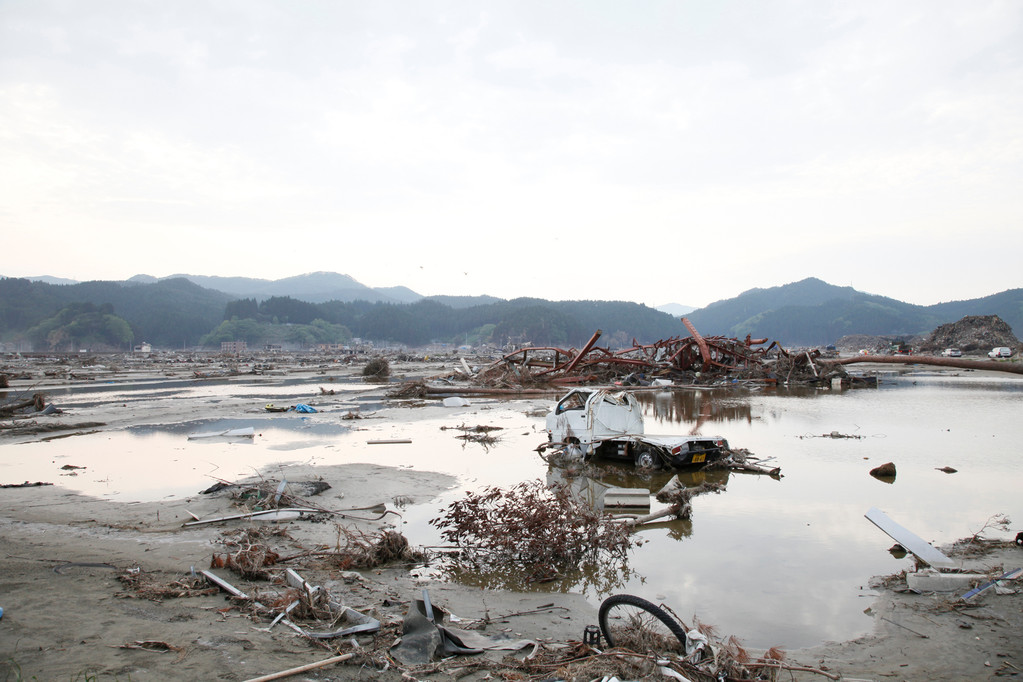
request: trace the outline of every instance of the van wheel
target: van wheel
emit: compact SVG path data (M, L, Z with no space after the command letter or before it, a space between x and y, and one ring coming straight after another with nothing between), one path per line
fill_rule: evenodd
M660 468L661 462L660 457L655 453L653 449L649 447L641 447L634 453L634 461L637 467L648 469L655 469Z

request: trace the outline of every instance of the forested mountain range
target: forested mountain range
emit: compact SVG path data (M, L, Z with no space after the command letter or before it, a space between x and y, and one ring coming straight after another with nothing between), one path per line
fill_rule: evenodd
M1012 327L1018 337L1023 331L1023 289L1013 289L979 299L941 303L929 306L914 305L889 298L860 292L850 287L837 287L813 277L798 282L767 289L752 289L733 298L713 303L687 315L701 333L743 337L747 334L779 340L790 345L824 345L848 334L860 334L910 337L928 332L942 324L954 322L967 315L997 315Z
M378 342L420 346L435 342L582 346L597 328L603 330L601 345L616 348L689 334L679 318L640 304L617 301L551 301L523 298L508 301L487 297L422 297L402 287L388 289L390 299L419 296L412 302L385 302L378 298L357 300L321 299L329 292L370 290L344 274L314 273L285 281L304 296L275 293L268 297L252 294L254 283L269 281L243 278L207 278L207 284L250 293L245 295L203 286L186 278L160 279L137 277L125 282L94 282L59 284L11 278L0 278L0 341L25 349L59 349L56 344L105 346L120 349L146 340L158 348L218 347L221 340L246 340L252 345L271 341L301 347L320 342L338 343L356 337ZM1014 289L980 299L918 306L811 279L767 289L754 289L687 314L702 335L767 337L788 346L828 344L847 334L917 335L969 315L998 315L1019 333L1023 331L1023 289Z

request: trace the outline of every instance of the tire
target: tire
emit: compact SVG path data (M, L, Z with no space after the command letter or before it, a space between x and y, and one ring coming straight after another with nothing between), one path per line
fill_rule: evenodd
M662 463L660 458L653 448L646 446L641 446L634 454L634 462L637 467L648 469L657 469L661 467Z
M669 614L658 606L642 598L625 594L609 596L601 605L598 614L600 629L608 646L624 648L639 652L654 650L658 652L667 651L678 651L684 653L686 644L686 635L682 625Z

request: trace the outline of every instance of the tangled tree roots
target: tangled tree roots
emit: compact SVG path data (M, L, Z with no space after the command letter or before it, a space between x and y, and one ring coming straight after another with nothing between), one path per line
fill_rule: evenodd
M335 560L339 568L346 570L360 568L370 568L397 562L421 562L427 560L427 555L423 552L413 549L405 536L395 530L369 534L358 530L337 525L338 538L335 553Z
M240 530L223 535L222 543L229 548L237 548L235 552L213 553L210 568L229 568L243 577L268 580L270 574L266 567L275 565L281 556L263 541L271 536L288 537L285 530L266 527Z

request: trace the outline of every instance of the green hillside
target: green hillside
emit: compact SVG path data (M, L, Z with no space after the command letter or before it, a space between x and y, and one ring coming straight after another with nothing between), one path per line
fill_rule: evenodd
M333 300L322 302L277 294L266 298L243 298L203 287L185 279L136 278L127 282L88 282L62 285L0 277L0 342L45 344L45 339L76 338L69 333L89 324L98 329L102 318L82 318L63 336L56 331L75 322L66 309L92 315L101 311L106 338L125 344L147 341L159 349L195 347L203 340L212 347L224 340L289 343L296 347L354 337L385 343L420 346L436 342L581 347L598 328L604 331L600 344L615 349L688 334L680 319L641 304L619 301L551 301L529 298L496 300L485 297L435 297L408 303ZM913 336L969 315L997 315L1011 325L1018 337L1023 331L1023 289L1014 289L980 299L921 306L860 292L812 278L782 286L748 291L732 299L718 301L687 316L703 336L765 337L787 346L824 345L850 334ZM303 282L341 281L324 273L315 273ZM113 317L129 325L126 331Z

